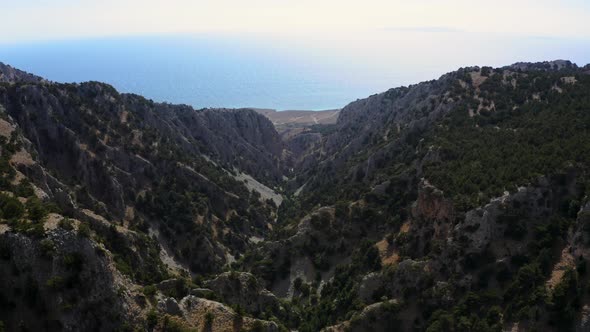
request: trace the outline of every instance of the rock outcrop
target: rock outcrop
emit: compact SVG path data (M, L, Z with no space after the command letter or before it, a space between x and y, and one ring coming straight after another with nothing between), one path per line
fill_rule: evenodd
M43 78L17 69L5 64L0 63L0 83L12 83L19 82L32 83L36 83L47 82Z
M247 312L256 316L265 313L281 315L281 311L285 310L281 305L277 297L269 291L259 282L255 276L250 273L240 272L227 272L219 275L214 279L205 282L205 286L212 290L216 294L221 297L224 303L228 303L232 305L239 306Z

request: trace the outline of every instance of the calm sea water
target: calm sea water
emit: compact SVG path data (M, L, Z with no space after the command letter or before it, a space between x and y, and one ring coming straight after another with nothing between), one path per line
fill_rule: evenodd
M385 90L401 83L391 74L381 74L362 78L344 65L334 65L334 61L325 57L299 56L272 46L233 40L219 40L203 38L163 38L135 38L37 43L28 45L3 45L0 49L0 61L57 82L80 82L92 80L109 83L120 91L140 94L157 101L188 104L197 108L212 107L250 107L271 108L280 110L291 109L317 110L339 108L356 99Z
M245 38L193 36L175 36L110 38L75 41L0 44L0 61L58 82L102 81L111 84L120 91L140 94L156 101L188 104L197 108L212 107L256 107L278 109L316 110L341 108L350 102L395 87L437 78L446 72L468 65L484 65L501 66L520 61L537 61L557 59L570 59L582 66L590 60L589 41L582 40L528 37L508 38L504 36L461 33L404 33L401 39L387 31L382 31L378 38L348 38L339 42L312 40L307 43L296 43L286 40L258 40Z

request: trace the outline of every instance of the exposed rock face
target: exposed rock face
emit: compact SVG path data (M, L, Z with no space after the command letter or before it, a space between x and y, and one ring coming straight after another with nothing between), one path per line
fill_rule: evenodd
M226 110L206 109L201 113L194 112L187 114L196 119L180 118L192 136L203 141L205 146L211 149L211 154L226 164L237 168L269 184L273 185L281 181L285 169L281 162L281 158L284 146L271 122L251 110L246 109L240 110ZM204 122L197 120L197 116L204 117Z
M297 157L295 166L300 174L292 183L293 188L300 188L305 182L310 184L303 189L303 192L337 184L353 182L371 182L377 176L378 170L394 162L405 146L415 144L422 133L433 123L449 112L457 102L448 96L447 92L455 79L454 74L448 74L435 81L426 82L408 87L392 89L351 103L341 110L337 122L332 130L322 135L321 144L313 143L302 144L298 139L291 140L296 147L309 147L304 154L305 158ZM335 174L342 174L346 176L335 177ZM356 162L357 159L363 159L363 163Z
M443 192L433 186L424 179L419 185L418 198L414 205L412 210L414 218L421 219L425 219L438 222L448 222L454 220L454 214L452 201L444 198Z
M33 330L116 330L126 325L147 327L145 318L150 309L160 313L157 324L162 323L162 315L174 315L183 324L188 324L179 300L164 297L160 302L147 302L140 285L157 284L156 293L187 292L182 281L156 284L170 273L187 275L188 271L217 271L247 246L251 235L263 236L275 218L277 204L261 199L236 178L235 172L274 187L282 180L285 167L282 162L284 146L269 120L251 110L195 110L187 106L157 104L135 95L121 95L108 85L94 82L79 84L56 84L3 65L0 69L0 116L1 156L9 161L2 170L3 190L12 196L16 186L29 185L33 193L45 202L56 204L59 212L71 218L62 226L63 216L55 213L43 220L47 232L32 236L21 229L29 220L0 224L0 245L4 259L0 280L15 287L17 293L0 291L1 319L10 331L21 327ZM230 308L223 308L232 319L224 328L230 330L263 326L269 331L277 330L276 324L238 316ZM17 193L21 202L26 203L28 193ZM19 292L31 292L23 301ZM258 289L261 297L273 295ZM75 235L79 224L84 235ZM182 232L177 221L185 219ZM77 226L72 230L67 226L71 221ZM173 263L166 268L162 260ZM175 202L177 207L170 209L170 202Z
M272 187L282 180L285 168L282 162L283 144L269 120L251 110L208 110L196 111L189 107L154 103L134 95L120 95L110 86L94 82L70 85L31 82L26 77L12 85L0 87L0 103L22 132L29 150L34 151L36 161L18 164L19 170L69 214L81 217L77 211L83 207L109 220L135 219L150 224L159 224L144 208L129 219L128 212L143 208L136 203L148 193L148 198L154 197L158 186L170 185L170 178L175 183L188 183L206 199L198 213L209 228L227 229L227 225L215 225L219 219L224 224L231 216L228 211L236 211L235 216L244 220L235 236L225 236L226 242L223 246L216 239L204 238L188 249L170 245L178 256L183 249L185 263L193 270L217 270L228 261L228 251L243 250L251 233L259 235L267 229L274 208L261 199L259 212L254 212L248 201L252 191L229 178L235 169Z
M529 219L531 224L537 220L545 218L553 214L561 208L563 201L575 196L575 184L577 180L574 174L565 174L552 179L540 178L538 186L523 187L513 194L506 193L503 197L494 199L484 207L469 211L465 215L465 219L456 225L454 230L455 238L461 237L463 242L469 243L468 249L478 252L483 251L489 244L499 240L504 242L500 245L492 247L499 256L509 257L519 250L520 244L504 240L508 232L514 231L515 226L508 224L513 220L523 217ZM517 238L524 235L514 234Z
M42 163L51 169L79 180L89 188L91 195L107 205L111 212L118 216L123 215L127 198L122 188L131 186L137 192L148 179L146 175L155 171L159 166L146 155L136 155L120 144L127 143L115 140L117 133L113 132L111 138L108 132L97 142L85 132L85 121L92 119L99 122L91 126L106 122L121 127L126 127L139 139L135 143L140 146L154 144L146 137L149 131L156 131L166 136L181 149L190 154L204 154L224 165L231 165L228 169L235 167L265 182L272 184L280 180L282 175L279 158L282 152L282 146L276 132L269 121L252 111L216 110L195 111L187 107L150 103L136 96L119 95L109 87L96 83L86 83L72 88L84 98L90 98L86 107L94 108L85 112L75 109L75 95L70 95L65 87L58 86L65 98L55 94L48 86L36 85L27 85L0 92L0 100L4 100L7 112L12 115L37 150ZM16 94L21 97L18 101L10 99ZM100 165L107 160L107 167Z
M432 272L427 262L422 262L406 259L396 265L395 274L396 284L387 284L384 280L384 275L380 273L371 273L364 277L359 286L359 296L365 301L372 302L381 300L380 296L386 296L392 298L401 298L405 289L412 288L420 288L424 286L432 276Z
M224 331L231 332L257 330L255 331L275 332L280 331L276 323L242 316L229 307L219 302L197 297L192 295L188 295L179 301L173 298L164 298L158 302L158 310L168 315L166 319L182 322L183 326L190 329L195 329L198 331Z
M177 301L173 298L167 298L158 302L158 310L159 310L168 314L176 316L181 316L182 312L180 307Z
M508 67L517 70L523 70L521 71L533 70L556 71L566 69L576 69L577 65L567 60L556 60L552 61L548 61L535 63L525 62L519 62L514 64Z
M277 313L283 310L277 297L262 286L254 275L250 273L235 273L227 272L219 275L214 279L210 280L205 283L206 286L221 297L225 303L229 303L233 305L238 305L251 314L258 315L264 312L273 313Z
M318 147L319 148L322 141L322 136L320 133L306 132L302 132L286 139L285 140L287 144L289 150L292 155L293 160L294 164L304 168L309 166L310 164L314 162L313 155Z
M242 317L231 309L221 303L191 296L187 296L181 300L179 305L183 316L189 327L195 328L200 331L220 331L224 332L247 331L252 330L268 332L276 332L280 330L275 322L253 319L249 317Z
M391 300L387 301L374 303L366 307L356 316L355 316L350 320L337 325L328 327L321 331L328 332L361 331L390 331L400 329L401 327L398 321L393 318L397 312L400 304L398 300Z
M576 328L576 332L586 332L590 331L590 306L586 305L584 305L582 309L582 311L580 321L577 327Z
M20 298L17 294L22 291L25 295L21 299L2 304L3 308L0 318L5 322L5 327L9 330L17 330L21 324L33 330L45 329L70 331L89 330L110 331L124 322L138 322L138 306L133 299L125 295L118 295L118 288L128 286L108 256L100 253L104 250L89 239L77 236L73 231L65 231L59 228L49 232L45 240L33 239L20 234L6 233L0 235L2 258L0 262L0 279L3 285L3 301ZM38 313L43 313L41 318Z
M6 64L0 63L0 83L22 82L35 83L40 83L46 81L42 78L14 68Z

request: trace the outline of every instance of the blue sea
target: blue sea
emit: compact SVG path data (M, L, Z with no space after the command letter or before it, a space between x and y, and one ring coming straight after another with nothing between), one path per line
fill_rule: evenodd
M587 44L573 39L565 41L539 38L517 39L510 40L498 37L483 39L478 35L436 34L428 38L420 34L414 39L408 39L405 43L386 36L376 41L342 40L340 44L325 45L321 43L295 43L247 38L185 35L130 37L0 44L0 61L57 82L99 81L109 83L122 92L136 93L156 101L189 104L196 108L217 107L253 107L283 110L317 110L341 108L350 102L395 87L437 78L444 73L468 65L505 65L518 61L534 61L569 58L582 65L589 60Z
M302 55L267 44L241 40L188 37L136 37L130 38L59 41L9 45L1 45L0 50L0 61L56 82L69 82L98 81L109 83L122 92L136 93L156 101L188 104L197 108L214 107L255 107L282 110L316 110L340 108L358 98L362 98L400 84L393 72L361 77L345 65L334 65L334 60L324 56Z

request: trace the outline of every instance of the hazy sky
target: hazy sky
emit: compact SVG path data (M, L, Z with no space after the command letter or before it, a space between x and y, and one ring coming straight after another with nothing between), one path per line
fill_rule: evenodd
M30 40L62 39L144 34L195 33L270 36L292 39L332 40L355 38L374 38L384 34L391 35L407 35L411 33L490 33L543 38L590 38L590 0L447 0L366 0L360 1L332 0L113 0L1 0L2 16L0 23L0 41L7 42Z

